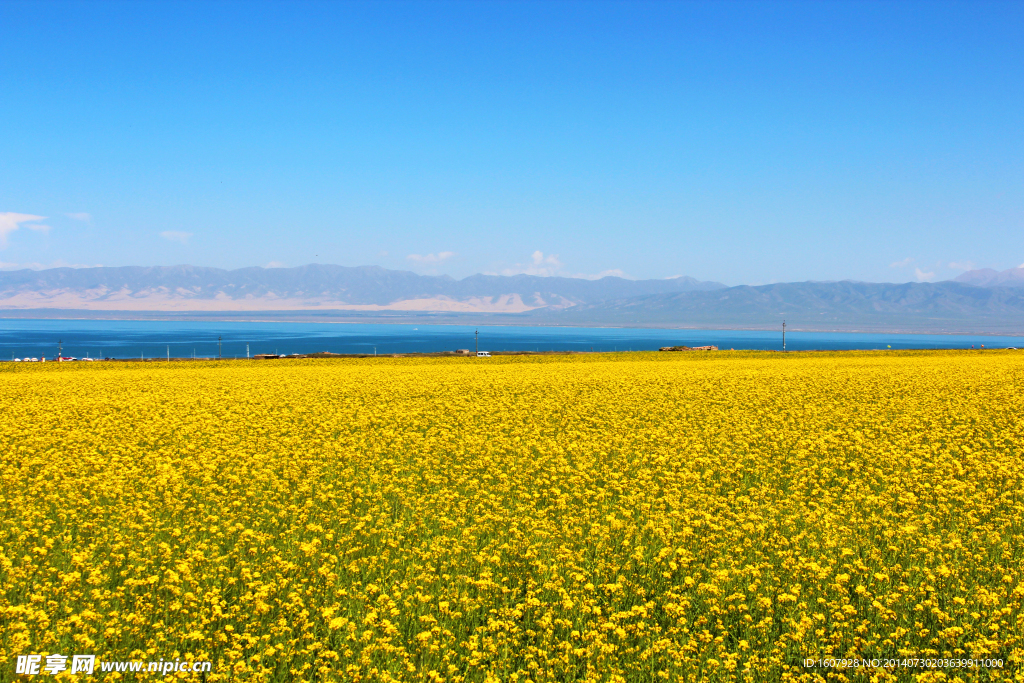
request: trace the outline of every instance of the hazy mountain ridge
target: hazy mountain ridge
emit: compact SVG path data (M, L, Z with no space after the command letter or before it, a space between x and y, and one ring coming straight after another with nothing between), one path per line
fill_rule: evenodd
M738 286L716 291L649 295L578 306L559 314L559 319L566 322L587 321L597 324L666 324L697 327L741 325L756 328L780 326L783 321L807 329L875 329L948 332L959 331L992 331L1024 333L1024 290L1004 287L979 287L956 282L891 284L844 281L787 283L758 286ZM533 316L543 316L545 311L534 311Z
M954 281L981 287L1024 287L1024 266L1000 271L986 268L968 271L955 278Z
M971 277L987 284L983 286L961 282L918 283L810 282L731 287L687 278L636 281L613 277L591 280L558 277L474 275L458 281L448 276L428 276L373 266L351 267L312 264L295 268L226 270L191 266L25 270L0 272L0 308L11 312L19 310L82 311L167 312L177 314L307 313L330 319L361 315L441 316L453 319L473 313L514 324L769 328L785 320L796 329L959 332L984 331L1024 335L1024 288L1001 285L1015 276L975 270Z
M662 293L723 288L720 283L702 282L687 277L664 280L630 280L614 277L591 280L558 277L473 275L458 281L448 276L430 276L372 266L356 267L313 264L294 268L248 268L229 270L190 266L96 268L0 271L0 308L100 308L123 307L133 310L186 310L191 307L203 310L282 309L363 307L404 310L524 311L540 307L566 307L608 299Z

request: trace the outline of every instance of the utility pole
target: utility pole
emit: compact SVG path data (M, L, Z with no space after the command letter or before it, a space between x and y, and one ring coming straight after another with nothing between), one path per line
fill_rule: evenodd
M475 349L476 353L479 353L479 348L478 337L479 333L478 328L475 332Z
M785 332L786 324L785 319L782 324L782 343L783 351L787 350L786 349Z
M59 340L58 345L58 359L57 357L58 362L62 362L62 340Z
M218 338L218 359L222 359L222 338L220 335Z
M250 357L249 346L248 342L246 347L247 351L247 359L251 358Z
M167 358L168 362L170 361L169 346L168 344L167 349Z

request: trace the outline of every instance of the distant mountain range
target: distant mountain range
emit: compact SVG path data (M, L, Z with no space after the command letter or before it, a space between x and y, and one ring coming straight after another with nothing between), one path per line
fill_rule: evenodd
M777 327L785 319L792 329L1020 334L1024 335L1024 267L1006 271L978 270L965 273L952 282L924 283L809 282L730 287L687 277L659 280L630 280L614 277L591 280L558 277L474 275L461 280L372 267L346 267L316 264L294 268L224 270L189 266L0 271L0 317L39 315L48 317L91 316L163 317L188 315L204 317L363 320L397 316L411 320L495 322L510 324L593 325L763 329Z
M557 317L562 324L640 325L763 329L777 327L785 320L796 329L821 330L1024 334L1024 288L980 287L954 282L889 284L888 283L838 282L810 282L734 287L713 291L647 295L580 305L561 312Z
M955 281L982 287L1024 287L1024 266L1002 271L996 271L992 269L981 269L968 271L955 278Z
M594 280L558 277L473 275L458 281L448 276L427 276L373 266L351 267L316 264L292 268L248 268L229 270L189 266L65 268L0 272L0 309L55 308L68 309L144 311L226 311L321 310L325 309L375 311L382 310L519 313L539 308L561 309L608 299L666 293L721 289L725 285L683 277L659 280L629 280L612 276Z

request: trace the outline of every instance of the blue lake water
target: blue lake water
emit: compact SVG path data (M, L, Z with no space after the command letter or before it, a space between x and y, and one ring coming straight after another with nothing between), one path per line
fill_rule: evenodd
M103 358L167 357L217 357L219 337L222 355L229 358L264 353L288 354L327 351L335 353L388 353L448 351L459 348L474 349L474 331L479 329L480 351L608 351L651 350L670 345L716 345L720 348L778 350L783 346L780 331L692 330L609 328L384 324L316 323L65 320L0 319L0 360L27 357L56 357L58 342L62 342L64 356ZM972 348L1024 347L1024 337L944 335L836 333L808 333L787 331L787 350Z

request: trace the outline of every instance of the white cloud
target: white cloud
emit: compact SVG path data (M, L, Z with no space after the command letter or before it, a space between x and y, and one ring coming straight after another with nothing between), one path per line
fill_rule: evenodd
M891 263L890 266L892 268L903 268L909 266L913 261L912 257L908 257L903 260Z
M915 275L919 281L927 281L932 279L936 276L934 272L927 272L923 271L919 268L915 268Z
M66 213L65 215L69 218L79 221L87 223L92 223L92 218L91 214L83 212L78 213Z
M539 249L530 256L534 265L549 264L555 267L561 267L558 255L553 254L546 256Z
M39 216L9 212L0 212L0 247L6 246L7 239L7 235L17 230L22 223L34 223L38 221L45 220L45 216ZM27 225L32 229L47 232L51 227L42 225Z
M1018 268L1024 268L1024 263L1023 263L1019 265Z
M193 236L193 233L180 231L164 231L159 234L165 239L171 241L178 242L184 245L188 243L189 238Z
M437 263L445 260L455 255L454 252L446 251L445 251L434 254L428 254L424 255L414 254L409 254L406 258L411 261L421 263Z
M523 274L539 276L552 276L557 274L562 268L562 264L559 259L558 255L552 254L545 256L543 252L537 249L531 256L531 262L527 264L516 263L513 267L502 270L501 274L507 276Z
M966 271L975 269L975 264L969 260L964 262L951 262L947 265L952 269Z
M532 253L529 263L516 263L512 267L503 269L500 273L484 273L486 274L512 276L521 274L545 277L556 276L591 280L595 280L610 276L614 277L629 278L621 269L608 269L596 274L585 274L579 273L571 274L563 271L563 265L558 255L554 254L545 255L542 251L538 250Z
M272 261L267 263L264 267L269 269L274 268L281 268L285 267L283 263L278 261Z

